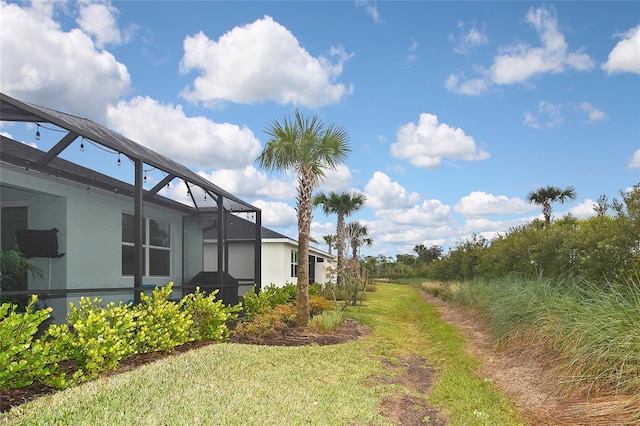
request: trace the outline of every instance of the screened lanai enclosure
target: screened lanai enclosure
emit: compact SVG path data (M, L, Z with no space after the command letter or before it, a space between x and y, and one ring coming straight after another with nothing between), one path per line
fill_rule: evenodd
M3 123L0 150L0 193L2 254L20 252L35 265L37 272L2 273L1 300L25 304L32 294L38 295L42 304L53 307L53 316L57 322L65 319L69 302L77 302L81 296L97 297L106 301L139 302L141 292L148 293L153 287L174 284L173 298L178 298L199 286L203 291L221 290L218 297L225 295L225 303L235 303L237 296L261 282L261 211L182 165L91 120L21 101L0 93L0 119ZM229 242L224 224L235 215L243 217L248 226L247 233L252 250L245 252L246 259L229 259ZM204 227L210 233L212 223L216 224L217 260L214 271L204 271L203 250ZM18 141L4 135L11 132L10 123L26 123L33 132L33 140ZM113 160L119 174L98 171L97 166ZM232 275L228 265L242 262L241 277ZM175 195L179 188L183 197ZM183 141L187 150L190 141Z

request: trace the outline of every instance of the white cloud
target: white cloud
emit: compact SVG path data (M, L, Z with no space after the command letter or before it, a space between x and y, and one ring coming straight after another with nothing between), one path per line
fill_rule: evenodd
M383 210L379 210L375 212L375 216L383 220L396 224L412 225L416 227L428 227L441 226L451 221L451 210L450 206L443 204L438 200L424 200L421 205L417 205L407 209L398 208Z
M79 16L76 21L82 30L86 33L95 36L96 47L103 48L106 44L118 45L123 43L124 39L118 27L116 18L119 11L110 4L91 3L81 4L79 11Z
M164 104L148 97L136 97L128 101L120 101L117 105L108 107L107 113L110 124L114 129L127 137L179 162L207 169L216 168L231 168L242 167L253 162L260 153L260 143L250 129L227 123L216 123L203 116L187 117L180 105Z
M257 170L251 164L244 167L236 169L219 169L210 173L202 172L198 172L201 176L209 180L218 186L233 194L243 198L258 197L264 197L274 199L288 200L295 199L297 192L295 179L270 179L266 173Z
M352 92L352 88L336 82L349 55L341 48L331 48L330 58L311 56L288 30L270 17L266 16L248 25L237 27L222 35L217 41L211 40L202 32L184 39L184 55L181 61L181 71L187 73L196 70L201 74L193 81L193 88L185 88L181 94L185 99L211 106L232 102L250 104L271 100L281 104L295 104L313 108L338 102L343 97Z
M473 95L479 95L486 92L490 88L489 81L485 78L467 78L462 74L458 75L450 74L445 83L445 86L450 92L459 94L475 96Z
M598 203L593 200L587 198L580 204L569 209L568 211L573 217L581 219L591 217L597 215L593 207Z
M355 0L356 7L364 7L368 15L372 18L375 23L381 23L381 18L379 12L377 8L377 0Z
M77 27L66 32L50 17L54 6L45 7L38 2L33 2L33 7L23 8L16 4L3 2L0 17L0 46L0 85L4 93L22 100L39 104L53 106L71 113L99 120L103 120L106 105L114 102L129 92L131 83L130 76L125 65L118 62L112 54L106 51L98 51L90 37Z
M526 16L526 22L533 26L537 31L541 41L541 46L533 47L525 43L520 43L503 47L500 54L494 58L490 73L493 82L497 84L511 84L522 83L539 74L548 73L562 73L568 68L584 71L591 70L594 66L593 61L589 55L579 52L569 52L567 43L563 34L559 31L557 19L549 9L542 7L537 9L531 8Z
M332 191L339 192L349 189L353 180L351 172L347 166L343 164L339 164L334 170L329 169L325 171L325 175L320 183L319 181L318 191L328 192Z
M461 198L460 202L454 207L454 211L466 217L487 216L492 215L515 214L525 213L532 210L531 204L517 197L512 198L502 195L498 196L481 191L475 191Z
M414 192L410 193L396 181L393 181L384 173L376 171L365 187L364 192L367 198L366 205L373 209L383 209L391 207L406 207L414 205L418 202L420 197L418 193Z
M607 118L607 114L602 111L597 109L591 104L587 102L583 102L577 107L582 111L586 113L588 118L584 123L587 124L592 124L603 120Z
M609 54L607 62L602 65L602 69L609 74L627 72L640 74L640 25L619 36L622 38L616 45Z
M460 32L457 36L451 36L448 38L455 43L453 50L457 53L462 54L468 54L474 49L488 43L488 38L484 26L479 29L474 25L469 29L467 31L467 27L462 21L458 25Z
M640 168L640 149L634 152L633 156L628 165L628 168L632 169L633 168Z
M537 129L541 127L552 128L558 128L563 122L563 118L561 113L562 105L554 104L542 100L538 105L537 115L531 112L525 112L523 122L525 126Z
M261 217L262 221L262 225L268 228L283 227L287 227L297 225L297 215L295 209L283 202L270 202L258 199L251 204L261 209L262 213Z
M394 158L407 159L416 167L434 168L440 166L444 157L454 160L474 161L483 160L489 158L489 154L476 146L473 137L466 135L462 129L451 127L444 123L438 123L437 116L422 112L418 125L412 122L403 125L397 133L397 141L391 145L391 152Z

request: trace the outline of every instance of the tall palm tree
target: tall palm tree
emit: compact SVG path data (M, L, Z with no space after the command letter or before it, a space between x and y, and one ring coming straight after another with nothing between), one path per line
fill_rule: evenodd
M316 195L313 200L314 206L322 205L323 212L327 215L334 213L337 215L337 224L336 228L337 238L337 257L338 283L341 279L340 272L344 262L345 235L344 231L345 225L345 217L349 216L362 208L366 200L366 195L356 192L346 192L338 193L331 191L328 195L322 192Z
M332 255L332 249L334 245L336 242L336 235L324 235L323 238L325 242L328 246L328 254L331 255Z
M564 189L554 186L546 186L530 192L527 196L529 202L543 206L543 214L545 218L546 227L550 226L552 209L551 203L558 202L562 204L568 199L572 200L576 198L576 193L573 186L569 186Z
M300 262L298 268L297 285L298 289L297 304L297 320L299 324L306 325L310 319L309 298L309 246L313 201L313 191L325 175L325 170L335 170L338 165L342 164L350 152L348 132L340 126L330 125L326 126L315 114L311 119L305 117L296 109L293 119L285 117L282 123L275 120L264 130L270 137L263 151L256 160L258 166L271 171L292 171L296 173L298 182L297 210L298 216L298 249Z

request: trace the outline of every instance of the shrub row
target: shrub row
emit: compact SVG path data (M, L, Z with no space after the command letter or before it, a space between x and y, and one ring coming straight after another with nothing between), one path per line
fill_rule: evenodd
M49 318L52 308L33 310L38 297L33 296L24 313L16 311L16 305L5 303L0 306L0 388L16 388L30 386L35 380L61 389L96 377L102 371L116 369L120 362L136 354L158 351L168 351L187 342L202 340L221 340L229 335L226 322L237 318L242 305L228 306L215 299L216 291L206 296L199 288L176 303L169 300L172 290L171 282L167 287L156 288L150 297L141 293L141 304L110 303L106 305L99 299L82 298L77 306L70 304L70 311L67 318L68 324L47 326L40 338L35 337L41 324Z
M289 283L282 287L268 286L258 292L250 291L243 296L245 318L237 325L234 331L237 335L252 336L260 338L274 335L278 330L295 325L296 316L295 306L298 287L294 284ZM325 311L333 309L334 305L320 294L322 290L321 285L315 283L310 286L309 293L309 299L310 313L312 317L319 315Z

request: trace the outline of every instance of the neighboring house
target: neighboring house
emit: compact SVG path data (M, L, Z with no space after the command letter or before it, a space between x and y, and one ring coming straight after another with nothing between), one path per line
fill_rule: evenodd
M33 294L39 295L41 301L54 308L55 322L65 321L68 302L77 302L81 296L97 297L106 301L137 301L141 290L171 282L177 287L172 297L180 297L193 287L187 285L197 274L205 269L203 238L205 222L214 217L220 220L241 212L253 215L254 222L244 222L250 236L245 241L245 253L251 258L242 260L246 266L236 280L242 283L260 283L260 224L261 210L228 193L185 167L92 121L17 100L0 93L0 121L30 122L48 126L62 132L61 140L46 153L4 136L0 136L0 213L2 251L19 249L39 265L43 273L42 277L29 276L9 289L1 289L0 298L24 303ZM89 142L131 161L134 166L133 185L57 157L65 148ZM185 182L193 202L190 206L162 196L158 192L173 180ZM143 174L147 168L159 169L166 177L151 188L145 188ZM216 282L204 283L211 286L221 285L224 276L229 273L229 259L223 257ZM202 208L192 194L195 189L207 195L215 207ZM218 249L223 253L227 252L226 235L222 232ZM96 155L97 149L87 150L81 155Z
M298 274L298 242L286 236L266 228L262 226L261 233L262 248L261 253L261 287L272 286L281 287L288 283L296 283ZM247 266L246 261L251 255L247 241L250 237L246 230L250 229L245 225L247 220L237 215L230 215L226 224L228 238L227 245L229 252L228 256L232 261L229 266L230 275L241 274ZM330 271L335 268L335 256L329 254L310 245L309 250L309 282L324 284L330 280ZM204 241L204 256L205 270L216 270L218 252L215 228L205 226Z

